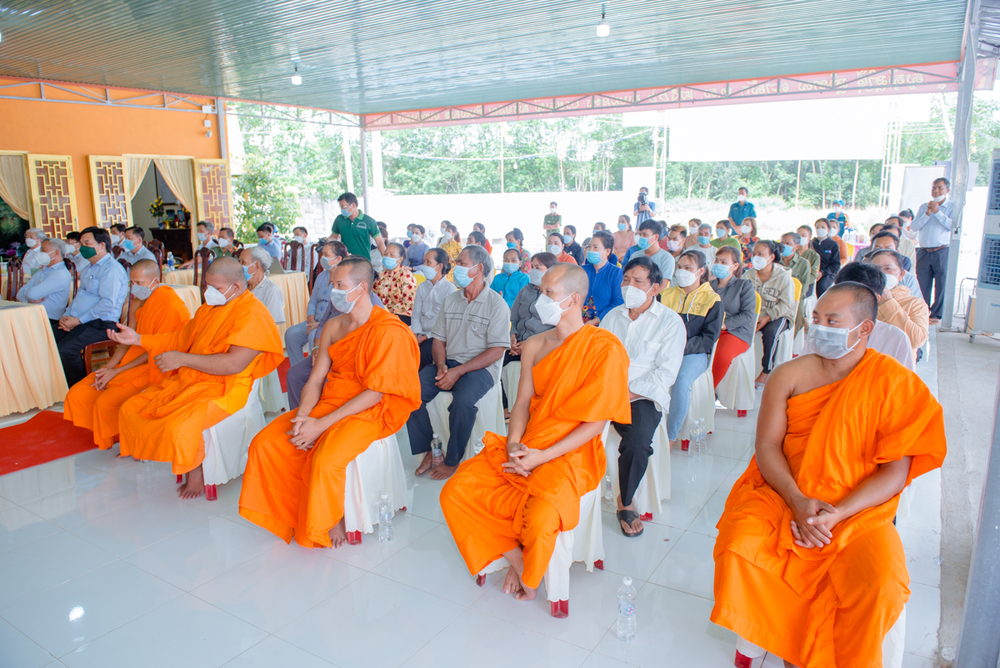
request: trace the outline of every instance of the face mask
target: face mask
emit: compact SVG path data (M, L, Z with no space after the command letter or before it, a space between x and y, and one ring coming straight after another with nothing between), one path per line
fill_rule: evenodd
M207 238L207 234L203 232L197 232L197 237L199 241L204 242Z
M249 282L250 279L254 272L249 271L248 267L247 266L243 266L243 268L245 280Z
M456 285L462 288L466 287L472 282L473 278L469 274L470 268L460 266L456 266L454 270L453 277Z
M340 214L345 217L350 217L350 212L349 210L345 208L341 208L340 210Z
M357 285L356 287L346 291L345 290L331 289L330 298L331 306L340 312L345 314L350 313L357 301L357 298L353 301L348 300L347 295L358 287Z
M644 236L640 236L636 238L636 243L637 247L641 250L645 250L649 248L651 242L649 238Z
M618 223L617 226L619 231L623 231L621 232L627 231L627 227L628 227L626 223Z
M716 232L716 234L718 238L722 238L726 237L727 232L725 229L719 228L718 228Z
M321 267L325 270L329 270L333 266L331 263L331 258L325 256L321 256L320 261Z
M121 239L120 235L111 234L110 239L113 245L118 244L120 243Z
M549 244L547 247L548 252L558 257L562 252L562 246L557 244Z
M677 269L674 273L673 278L674 282L679 286L683 288L689 287L695 283L697 279L697 275L685 269Z
M593 265L598 265L602 260L601 254L599 252L589 251L586 254L586 258L588 262Z
M713 264L712 268L712 272L715 277L720 280L724 280L726 278L730 275L730 265L717 264Z
M550 213L554 214L556 212L557 208L553 206L550 206Z
M698 236L697 239L699 244L703 246L709 245L711 240L711 237L707 236Z
M96 248L92 247L85 246L81 246L80 251L80 255L84 258L88 260L96 256L97 252Z
M821 357L831 360L842 358L853 350L854 346L848 346L849 334L858 328L860 324L850 330L812 324L808 331L807 338L812 351Z
M508 249L512 249L516 248L516 243L514 242L508 242L507 241L506 246Z
M529 284L536 286L540 286L541 281L544 274L544 271L536 269L532 269L529 273Z
M536 310L542 323L549 326L554 326L558 324L562 315L567 309L563 309L560 305L565 299L557 302L545 295L540 295L535 303Z
M751 260L751 264L755 270L759 271L765 268L768 264L768 260L762 257L758 256L754 256Z
M220 248L224 248L228 247L231 243L231 240L227 238L220 238L217 243Z
M33 238L27 238L25 239L25 243L29 248L33 248L37 246L39 243L37 239L32 237Z
M885 275L886 279L886 289L890 291L897 287L899 283L899 279L894 276L886 273Z
M828 235L828 230L823 228L817 228L816 233L817 238L822 239L826 238Z
M667 245L669 252L674 252L678 251L681 247L681 242L670 239L667 239Z
M145 286L136 284L132 284L131 291L132 295L141 300L145 300L149 298L152 294L152 290L151 286Z
M514 273L518 270L519 266L517 263L508 263L504 262L502 268L503 272L509 275Z
M631 309L637 308L644 304L648 297L648 293L634 286L629 285L624 288L623 291L624 304L626 308Z
M941 195L943 196L935 197L933 198L935 202L940 203L946 200L947 195Z
M298 235L293 237L294 241L295 241L301 244L305 244L305 237L301 236L302 235Z
M37 254L37 259L38 265L42 267L47 266L51 262L52 258L50 254L40 251Z
M126 239L122 242L122 247L129 251L131 251L135 248L135 244L132 240Z
M390 257L383 257L382 261L383 267L387 270L392 271L397 267L398 263L398 259Z
M739 200L737 201L741 203L745 202L747 196L740 194L737 199Z
M740 231L744 234L749 234L752 230L751 226L747 225L742 225L740 229Z
M572 243L573 239L572 236L568 235L563 235L564 244L568 245Z
M782 257L789 257L793 254L794 250L791 246L787 245L782 245Z
M422 236L418 233L413 233L411 237L411 240L413 244L417 244L418 243L422 240Z
M407 237L412 239L413 233L413 231L409 230L407 230L406 235Z
M437 271L437 267L432 267L425 265L419 266L419 271L423 274L426 279L430 280L436 277Z
M236 285L234 285L224 293L220 292L213 286L207 286L204 297L206 305L217 306L225 305L227 302L226 294Z

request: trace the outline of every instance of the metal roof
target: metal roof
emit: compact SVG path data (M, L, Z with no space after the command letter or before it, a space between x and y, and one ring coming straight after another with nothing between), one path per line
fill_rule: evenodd
M283 0L272 2L233 0L155 2L136 0L0 0L0 75L155 90L312 107L361 114L420 109L795 74L954 61L960 59L967 2L960 0L610 0L605 3L611 36L601 39L594 33L603 5L587 0ZM290 81L296 63L304 82L294 87Z

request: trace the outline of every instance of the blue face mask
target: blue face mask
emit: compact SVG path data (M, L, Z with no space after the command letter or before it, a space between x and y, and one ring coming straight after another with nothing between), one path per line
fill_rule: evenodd
M568 245L572 243L573 242L573 238L569 235L563 235L563 238L564 244Z
M792 255L793 253L793 249L791 246L787 245L782 245L782 257L788 257Z
M717 237L722 238L723 238L727 235L726 230L722 228L718 228L716 232Z
M398 259L390 257L383 257L382 261L383 267L387 270L393 270L397 267L398 263Z
M345 208L341 208L340 210L340 214L345 217L350 217L350 212L349 210Z
M650 239L646 237L640 236L636 238L636 244L640 250L645 250L649 248L650 244Z
M506 246L508 249L512 249L516 248L516 243L514 242L507 242Z
M418 269L424 276L427 279L433 279L436 275L437 267L432 267L425 265L421 265Z
M698 240L699 244L704 246L709 244L711 240L711 237L707 236L698 236Z
M627 227L628 227L626 223L618 223L618 230L623 232L627 231Z
M243 266L243 270L244 276L246 281L249 281L251 277L251 274L246 266Z
M408 238L412 238L413 234L413 231L409 230L405 233Z
M711 269L713 274L717 279L722 280L730 275L729 265L713 264Z
M125 249L130 251L133 250L135 245L133 241L129 239L125 239L122 243L122 247Z
M588 251L586 254L586 258L589 263L596 266L602 261L601 253L593 251Z
M469 268L461 266L455 266L453 276L455 284L462 288L467 287L472 281L472 277L469 276Z

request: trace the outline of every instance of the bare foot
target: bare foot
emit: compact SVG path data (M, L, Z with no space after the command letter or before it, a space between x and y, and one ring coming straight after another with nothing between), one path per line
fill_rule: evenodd
M435 480L444 480L452 476L458 468L457 466L448 466L444 464L441 464L431 470L430 477Z
M424 458L421 463L415 471L415 475L419 476L422 475L432 468L433 456L431 452L426 452Z
M333 548L338 548L342 546L347 542L347 538L344 519L343 519L329 531L329 534Z
M187 474L185 483L178 488L178 494L181 499L192 499L204 495L204 481L203 468L200 466Z
M522 548L519 546L503 554L510 563L520 586L519 591L514 591L515 599L523 601L533 600L537 594L537 588L530 588L525 585L522 578L524 567ZM505 592L507 591L505 582ZM510 573L507 574L509 579Z
M505 594L516 594L522 590L521 581L516 571L513 566L510 566L506 574L503 590Z

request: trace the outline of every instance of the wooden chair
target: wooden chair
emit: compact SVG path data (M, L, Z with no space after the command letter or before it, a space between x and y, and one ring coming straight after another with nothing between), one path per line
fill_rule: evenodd
M159 279L162 284L163 272L163 266L165 262L166 256L165 248L162 242L154 240L147 243L146 246L154 256L159 269Z
M88 375L95 370L95 365L100 368L107 364L113 354L115 349L119 344L108 339L103 341L93 343L86 346L82 352L86 370ZM123 314L119 321L121 324L128 325L130 321L131 313L131 308L133 299L131 293L131 281L129 281L129 290L123 308Z
M24 276L22 266L22 258L14 257L8 261L7 273L8 271L7 291L5 297L6 301L15 301L17 293L24 284Z
M114 258L116 259L124 252L124 248L123 248L119 246L113 246L112 249L112 253Z
M194 285L199 286L203 297L207 286L206 277L207 270L210 263L215 257L214 253L211 249L205 248L196 250L193 264L194 276Z
M283 239L280 239L280 251L279 253L280 263L283 270L288 270L289 257L289 253L290 247L289 243Z
M231 255L238 258L244 247L243 243L237 239L233 239L231 246Z
M117 260L126 271L127 272L129 272L131 267L131 263L126 260L122 258L118 258L118 260Z
M319 259L320 255L320 251L316 249L322 249L322 244L317 244L313 246L313 253L316 255L315 260L312 264L312 268L310 272L309 284L308 285L311 294L315 281L323 270L322 264Z
M301 271L306 272L311 271L311 265L307 261L307 257L306 246L296 241L292 241L288 246L288 264L290 266L290 271ZM283 265L285 269L289 269L289 267Z
M71 297L75 298L78 290L79 282L79 273L75 264L70 258L64 258L63 261L70 273L72 278L72 293Z

